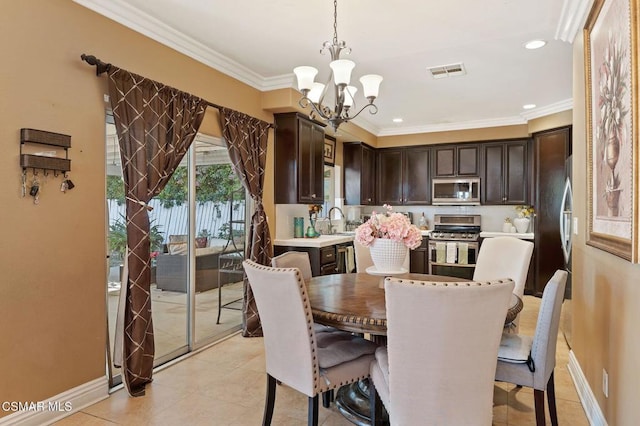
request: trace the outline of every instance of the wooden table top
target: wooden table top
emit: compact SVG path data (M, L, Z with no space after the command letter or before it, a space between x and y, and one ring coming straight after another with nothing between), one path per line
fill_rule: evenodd
M307 283L307 291L315 322L333 326L342 330L360 333L371 333L377 335L386 335L386 319L385 292L383 287L384 277L371 275L366 273L353 273L349 274L336 274L313 277ZM455 277L406 273L400 278L426 281L463 282L468 280ZM523 305L522 300L513 294L512 301L504 324L510 323L522 309Z

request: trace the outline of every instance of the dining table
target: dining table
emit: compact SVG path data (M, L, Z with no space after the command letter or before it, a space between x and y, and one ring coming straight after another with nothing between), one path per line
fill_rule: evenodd
M311 277L306 283L309 300L315 322L358 334L368 334L371 339L381 344L386 343L387 325L384 283L385 275L365 273L348 273L346 274L334 274ZM339 388L335 396L337 409L352 423L362 426L371 424L369 410L369 384L368 379ZM431 282L468 282L469 280L456 277L410 273L393 275L401 279ZM523 301L513 293L505 317L505 328L511 324L523 307Z

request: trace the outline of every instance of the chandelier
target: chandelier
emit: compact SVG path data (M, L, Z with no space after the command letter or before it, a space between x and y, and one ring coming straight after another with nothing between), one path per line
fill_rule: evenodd
M319 71L315 68L310 66L299 66L293 70L297 78L298 88L303 95L298 104L303 108L312 107L312 118L320 118L329 123L335 132L341 123L350 121L367 108L371 114L377 114L378 108L374 103L379 91L379 86L383 78L376 74L364 75L359 79L363 87L363 95L369 102L351 117L350 112L352 108L356 109L354 98L357 88L350 85L351 73L356 64L352 60L340 59L341 53L350 54L351 50L344 41L338 41L337 32L337 0L334 0L334 32L332 42L326 41L320 51L321 55L328 50L331 57L330 67L331 71L326 84L314 82L315 77ZM333 85L335 104L332 108L323 105L323 101L331 84Z

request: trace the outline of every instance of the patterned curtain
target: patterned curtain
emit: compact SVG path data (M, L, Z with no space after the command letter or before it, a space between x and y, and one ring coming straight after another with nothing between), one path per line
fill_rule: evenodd
M123 332L122 356L123 378L131 396L144 396L145 385L151 381L154 355L154 342L150 290L150 228L147 203L163 189L190 146L204 117L207 101L113 66L108 71L110 100L120 146L126 197L126 214L128 253L127 257L128 269L127 286L123 285L121 291L125 291L124 317L118 321L123 325L117 332Z
M227 108L220 108L220 115L222 132L227 146L234 170L253 199L255 206L255 211L252 216L249 236L248 257L259 264L266 265L270 264L273 252L270 235L262 200L266 159L268 132L271 124ZM258 337L263 335L258 313L252 291L245 275L244 284L243 321L243 337Z

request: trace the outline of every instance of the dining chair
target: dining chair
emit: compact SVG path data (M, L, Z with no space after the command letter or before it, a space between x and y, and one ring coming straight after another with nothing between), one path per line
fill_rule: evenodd
M295 251L288 251L272 258L271 265L272 267L281 268L289 268L296 267L300 270L303 280L309 280L312 276L312 270L309 255L307 252Z
M370 365L378 346L372 342L346 332L332 332L316 333L312 325L313 319L305 284L299 269L295 268L276 268L260 265L250 260L244 260L244 265L249 284L253 292L262 325L264 338L267 380L267 389L263 420L263 425L271 425L276 394L276 382L278 381L308 396L308 425L318 425L318 395L335 389L344 385L368 378Z
M354 240L353 244L354 248L356 268L356 272L361 273L365 273L367 268L374 265L373 260L372 260L369 247L365 246ZM411 251L407 250L407 253L403 266L408 272L410 268L410 252Z
M496 374L496 380L533 388L536 417L536 424L540 426L545 424L544 393L546 389L551 422L554 426L558 424L555 399L554 370L556 362L556 348L561 310L568 273L558 269L545 286L539 310L534 337L518 334L504 333L500 344Z
M277 268L298 268L302 276L303 280L308 281L312 276L312 270L309 255L307 252L293 251L288 251L272 258L271 266ZM326 331L335 331L335 327L327 326L322 324L314 323L314 328L316 333Z
M482 281L493 280L503 278L509 278L513 280L515 284L514 293L522 299L534 246L532 242L523 240L515 237L505 236L503 237L487 238L482 241L477 259L472 281ZM511 330L517 333L519 329L519 314L513 321Z
M481 282L431 282L389 277L385 279L387 326L387 347L377 349L371 367L370 399L372 424L381 425L381 403L387 408L391 425L491 425L493 410L493 393L497 353L508 305L514 286L513 281L509 279Z

